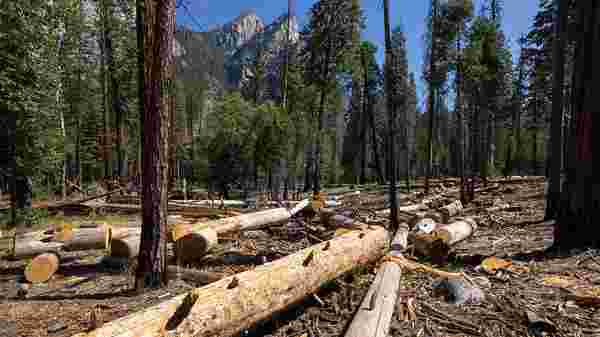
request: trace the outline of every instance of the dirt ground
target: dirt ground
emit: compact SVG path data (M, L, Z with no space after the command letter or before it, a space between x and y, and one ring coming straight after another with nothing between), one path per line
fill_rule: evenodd
M463 271L470 277L487 279L487 286L482 288L486 297L481 303L455 305L433 295L432 287L437 278L427 273L403 271L397 307L389 336L600 336L600 251L574 251L567 256L548 256L542 251L552 243L552 223L543 221L543 180L534 182L514 183L499 183L485 192L477 193L475 201L460 215L474 217L479 224L475 234L455 247L448 265L438 268L453 271ZM0 323L0 337L6 331L15 330L18 337L69 336L89 329L99 322L107 322L141 310L198 286L181 280L172 280L166 288L137 295L130 291L132 277L127 270L109 270L99 266L98 259L105 252L99 251L68 252L59 272L48 284L31 286L26 295L18 293L25 261L0 261ZM377 262L359 268L328 283L316 294L242 333L241 336L284 337L343 336L377 271ZM298 234L282 224L268 229L245 232L238 236L220 239L220 248L202 261L188 267L220 272L230 275L254 268L256 263L233 264L225 256L244 255L257 255L268 261L287 255L316 243L320 239L327 239L331 233L312 233L305 229ZM511 263L510 268L500 268L492 274L481 267L482 260L491 255ZM362 221L386 223L387 219L374 217L370 211L357 214ZM450 200L458 195L456 185L437 190ZM502 202L509 203L510 208L489 213L484 209ZM401 317L399 313L411 302L416 317ZM584 301L579 295L582 291L589 295Z

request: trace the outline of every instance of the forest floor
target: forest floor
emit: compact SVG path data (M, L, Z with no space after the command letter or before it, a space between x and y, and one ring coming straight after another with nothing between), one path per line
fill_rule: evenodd
M544 205L543 180L518 183L497 183L485 192L477 193L474 202L460 215L474 217L479 225L474 235L456 246L448 264L437 268L452 271L463 271L471 277L480 277L489 280L484 290L486 297L481 303L455 305L433 296L432 287L436 277L425 273L403 271L397 308L406 304L407 299L412 299L416 314L414 318L400 316L396 309L389 336L600 336L600 251L572 251L569 256L548 256L543 251L552 243L552 223L543 221ZM25 296L18 291L26 261L0 261L0 323L0 337L14 328L18 337L69 336L87 330L98 321L107 322L143 309L198 286L181 280L172 280L166 288L137 295L131 291L132 276L130 271L109 271L98 268L98 259L105 251L66 252L60 271L46 284L30 286ZM377 262L359 268L326 284L318 293L244 332L242 336L283 337L343 336L377 271ZM290 254L316 243L315 234L291 238L284 224L263 230L247 231L235 236L219 238L220 248L191 267L207 271L216 271L231 275L254 268L255 264L230 264L223 257L230 252L247 255L259 255L271 260ZM371 212L358 212L362 222L388 223L386 218L374 218ZM482 260L492 256L498 258L496 271L481 267ZM449 199L458 197L457 186L437 190ZM491 213L484 209L502 202L511 206ZM329 239L333 233L321 233L321 239ZM138 221L135 217L129 216L129 221Z

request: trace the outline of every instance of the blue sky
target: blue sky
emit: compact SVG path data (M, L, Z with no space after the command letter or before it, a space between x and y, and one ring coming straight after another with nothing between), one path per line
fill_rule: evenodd
M264 22L269 23L276 17L287 12L287 0L189 0L187 7L189 12L181 8L177 10L177 24L189 24L194 30L224 23L233 19L246 9L253 9ZM429 4L429 0L390 0L390 17L392 28L401 24L407 36L409 64L409 70L415 73L417 80L419 99L423 100L424 85L420 79L421 75L424 45L425 21ZM526 33L531 27L536 12L538 0L505 0L502 27L509 40L514 57L518 49L516 40L522 33ZM363 39L370 40L378 46L378 59L381 64L384 57L383 49L384 41L382 0L362 0L361 3L367 19L367 26L363 34ZM295 13L300 19L302 26L306 21L306 13L317 0L295 0ZM483 0L474 0L477 14Z

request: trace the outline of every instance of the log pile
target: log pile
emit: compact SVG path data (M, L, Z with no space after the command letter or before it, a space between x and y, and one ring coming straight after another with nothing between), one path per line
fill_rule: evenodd
M279 208L240 215L233 217L193 224L185 223L178 223L173 225L169 231L168 236L169 241L175 242L175 254L178 261L183 262L188 262L203 257L209 249L218 243L218 235L236 231L240 231L256 229L266 225L281 223L288 220L294 215L309 205L308 199L302 201L290 210L283 208ZM125 236L121 238L113 238L111 245L111 256L132 258L136 256L139 249L141 238L141 231L137 231Z
M105 324L101 327L88 333L78 334L72 337L119 337L134 336L157 337L166 333L183 336L215 335L230 336L242 330L316 291L325 283L362 264L374 261L380 257L389 239L387 231L381 227L374 227L359 232L355 231L310 247L288 256L259 266L252 270L231 276L192 291L187 294L177 296L158 305Z

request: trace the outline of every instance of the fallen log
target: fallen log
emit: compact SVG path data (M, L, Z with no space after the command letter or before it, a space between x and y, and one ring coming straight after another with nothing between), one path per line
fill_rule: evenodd
M21 259L34 257L40 254L51 252L59 252L64 245L63 243L55 242L46 242L31 240L33 241L23 241L17 240L15 244L14 250L11 256L12 259Z
M387 337L390 325L396 304L402 270L398 264L390 261L387 261L382 263L377 272L376 276L353 319L344 337ZM395 256L401 256L402 252L406 250L407 244L408 224L404 223L400 226L391 244L391 249L388 255Z
M178 266L170 265L166 267L169 279L181 279L187 282L196 284L197 285L205 285L219 280L225 277L224 273L202 271L193 269L185 268ZM113 269L120 270L127 270L130 259L125 257L103 256L99 262Z
M240 215L235 217L226 218L197 224L186 224L175 226L175 229L171 231L171 236L175 244L175 254L178 260L184 262L200 258L217 242L217 235L235 231L250 230L257 229L266 225L280 223L288 220L294 215L309 205L309 201L307 198L290 210L284 208L280 208Z
M32 283L40 283L48 281L56 272L58 270L60 262L60 258L58 254L53 252L37 255L26 267L24 272L26 280Z
M116 238L112 238L110 244L110 257L117 257L130 258L138 256L141 242L141 235L129 235L124 237L115 239Z
M402 212L411 213L423 210L426 210L430 208L424 203L420 203L416 204L398 207L398 211ZM385 216L389 215L391 210L388 207L388 209L377 211L376 214L380 216Z
M283 258L258 266L254 269L225 278L141 311L105 324L101 327L88 333L81 333L72 337L159 337L171 332L178 336L208 336L217 334L223 337L232 335L242 330L316 291L325 283L349 271L359 265L378 259L389 240L388 232L382 227L377 226L372 230L353 232L307 248Z
M55 237L54 241L64 243L63 249L66 251L87 250L94 249L108 249L112 235L111 234L111 227L105 224L94 228L81 228L59 232Z
M217 281L225 277L225 275L221 273L203 271L175 266L168 266L167 271L169 275L169 278L176 279L181 279L190 283L193 283L197 285L204 285L212 283Z
M463 208L462 204L460 200L455 200L455 201L447 205L440 208L439 210L443 216L443 218L442 222L447 223L447 222L450 218L455 216L459 214L462 210Z
M415 233L412 237L415 250L421 254L432 258L434 263L444 263L447 259L451 246L467 238L473 234L477 228L477 224L475 220L471 218L457 218L455 222L447 225L439 225L430 233Z
M86 202L94 200L108 196L125 190L125 189L121 188L115 190L100 194L71 201L62 202L54 204L49 204L45 207L41 207L39 208L57 209L68 206L74 206L86 203Z
M204 256L209 249L215 246L218 242L217 232L215 229L208 227L198 229L194 229L190 226L176 231L173 238L175 243L175 256L177 261L183 263L198 259Z

